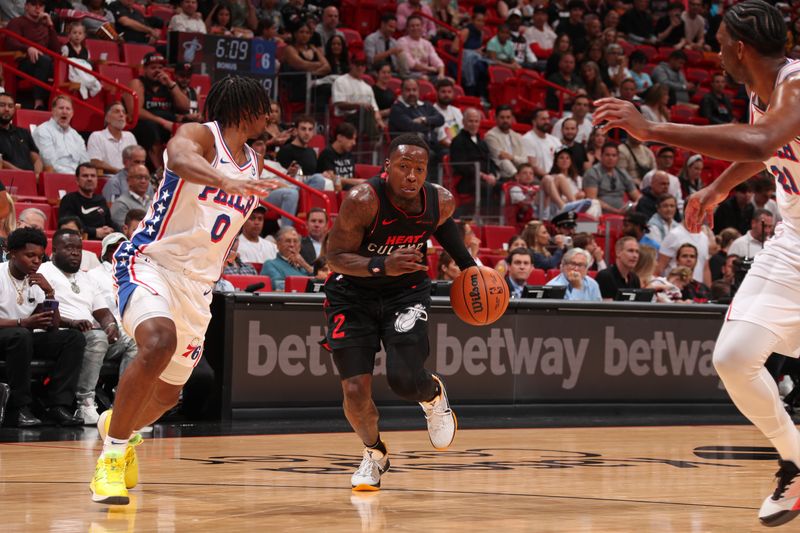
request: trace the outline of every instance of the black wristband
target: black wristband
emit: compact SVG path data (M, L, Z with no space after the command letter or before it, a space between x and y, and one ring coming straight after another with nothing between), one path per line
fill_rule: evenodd
M376 256L371 258L368 264L368 268L369 272L372 276L381 276L385 275L385 266L386 256Z

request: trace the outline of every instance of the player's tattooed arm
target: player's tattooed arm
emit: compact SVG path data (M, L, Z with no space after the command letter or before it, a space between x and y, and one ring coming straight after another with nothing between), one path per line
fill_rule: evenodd
M455 200L451 192L447 189L438 185L435 185L438 195L440 219L437 227L439 227L447 221L447 219L451 218L455 210Z
M200 124L189 123L182 126L167 144L167 151L170 170L188 182L216 187L232 194L245 195L255 194L263 197L268 191L267 180L232 180L210 165L215 156L215 147L214 136L208 128Z
M327 258L334 272L360 277L369 277L368 265L370 258L359 255L358 251L365 233L369 231L377 216L378 202L372 187L366 184L362 184L351 189L345 198L332 228L327 237Z

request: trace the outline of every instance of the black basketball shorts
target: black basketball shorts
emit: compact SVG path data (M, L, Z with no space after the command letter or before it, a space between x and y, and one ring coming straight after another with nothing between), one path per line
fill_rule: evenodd
M384 291L356 287L340 275L332 275L324 286L326 297L324 308L328 326L327 343L330 350L335 351L350 348L360 348L378 352L382 341L385 347L398 344L418 344L427 346L428 336L428 312L431 304L430 291L430 282L427 278L422 282L411 287Z

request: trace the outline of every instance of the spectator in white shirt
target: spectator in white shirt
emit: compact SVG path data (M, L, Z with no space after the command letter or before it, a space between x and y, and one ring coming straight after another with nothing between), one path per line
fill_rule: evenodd
M656 274L666 275L673 268L677 265L676 259L677 253L681 246L686 243L692 244L697 250L697 262L693 271L693 279L710 287L711 281L711 275L708 263L709 255L709 240L705 231L690 233L686 227L685 220L681 224L677 225L663 240L659 249Z
M563 123L567 118L572 118L577 122L578 132L574 140L576 142L584 144L588 143L593 131L592 116L589 112L590 108L590 99L585 95L579 95L575 97L570 113L567 113L553 125L552 131L552 135L558 138L563 138L561 131Z
M87 272L80 271L82 244L81 236L73 230L59 229L54 235L52 241L53 250L52 261L42 265L39 270L52 284L58 302L63 326L81 331L86 339L86 346L78 382L77 392L78 410L75 415L83 418L84 425L95 425L99 417L95 400L95 391L104 360L121 360L129 363L137 354L136 342L121 331L98 285Z
M124 131L126 123L126 111L121 102L115 102L107 107L105 118L106 128L100 131L93 132L89 137L87 145L87 152L91 162L96 168L101 169L107 174L117 174L123 167L123 160L122 156L124 149L137 144L135 136L130 131Z
M64 95L57 95L52 104L52 119L38 126L33 133L33 137L44 163L45 169L60 173L74 174L78 164L88 162L89 158L83 138L70 125L74 113L71 97Z
M523 144L526 154L534 158L534 172L539 177L545 176L553 166L554 156L556 150L561 146L562 142L557 138L549 133L551 129L550 116L548 110L541 108L533 111L533 127L529 132L522 136Z
M207 30L206 26L201 14L198 11L198 4L197 0L181 0L180 5L181 12L177 13L169 20L168 31L200 33L205 34Z
M533 23L525 31L525 36L528 42L535 43L543 50L552 50L557 35L548 22L548 16L547 7L541 5L534 8Z
M258 206L244 223L242 230L238 251L240 259L244 262L255 263L263 263L269 260L274 259L277 255L277 246L272 242L260 236L264 225L264 216L266 209L262 206Z
M383 130L385 126L377 103L372 88L362 79L366 70L366 59L363 54L357 53L352 59L348 73L337 78L332 85L332 101L335 107L336 116L344 117L366 136L373 139L377 137L377 133Z
M448 148L460 130L463 122L463 115L461 111L458 107L451 105L455 95L453 79L445 78L436 81L437 99L433 106L444 118L444 125L437 129L437 140L441 146Z
M751 221L751 229L744 235L735 240L728 249L728 255L735 255L743 258L748 257L754 257L756 253L762 249L765 241L771 237L774 231L775 223L773 215L769 210L760 208L754 211Z

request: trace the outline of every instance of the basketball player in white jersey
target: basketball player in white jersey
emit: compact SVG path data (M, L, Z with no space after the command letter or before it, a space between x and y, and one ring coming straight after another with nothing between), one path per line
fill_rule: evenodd
M201 356L205 332L211 317L209 309L213 284L220 276L224 261L240 228L268 189L265 181L260 180L263 161L245 142L263 133L270 105L267 93L257 81L248 78L227 77L213 85L206 100L207 124L185 124L168 143L164 158L165 174L146 216L130 240L119 247L114 257L114 274L123 327L135 338L139 352L120 380L112 416L105 411L98 424L104 445L91 486L94 501L107 504L128 504L128 490L137 484L138 470L134 446L141 442L141 436L134 431L155 421L176 403L180 392Z
M698 231L704 220L712 221L714 209L734 187L766 168L776 178L778 207L784 221L776 229L775 235L756 256L755 261L733 301L718 338L714 354L715 367L734 403L769 439L780 455L777 488L764 502L758 514L763 525L772 526L784 524L800 513L800 434L782 405L776 384L763 365L772 352L800 355L800 159L800 63L783 57L787 30L780 11L761 0L747 0L726 10L717 35L721 48L721 65L729 76L746 86L750 94L751 124L696 126L666 123L657 124L646 121L632 104L614 99L601 99L593 120L605 129L622 128L638 139L660 142L735 162L710 185L690 197L686 204L685 217L690 231Z

